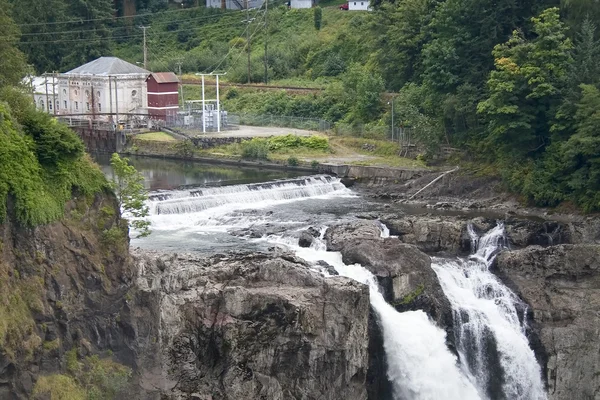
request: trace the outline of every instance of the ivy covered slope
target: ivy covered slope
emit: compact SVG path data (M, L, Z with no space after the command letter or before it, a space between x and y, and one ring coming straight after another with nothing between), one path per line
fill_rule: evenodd
M84 153L82 143L74 133L48 116L35 111L18 91L4 88L0 97L0 144L0 398L61 398L76 399L97 398L118 398L127 387L132 369L121 364L134 364L131 351L134 330L128 324L128 303L133 275L129 262L127 228L119 228L120 213L117 201L102 173Z

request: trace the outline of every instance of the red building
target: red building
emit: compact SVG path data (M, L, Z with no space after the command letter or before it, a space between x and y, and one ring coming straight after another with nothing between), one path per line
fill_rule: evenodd
M166 120L168 116L174 116L177 112L179 108L178 100L179 80L177 76L171 72L161 72L159 73L152 73L146 80L147 85L148 107L148 111L150 118L155 119Z

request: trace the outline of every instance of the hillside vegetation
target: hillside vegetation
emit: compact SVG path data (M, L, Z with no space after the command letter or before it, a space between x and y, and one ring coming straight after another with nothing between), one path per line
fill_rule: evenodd
M502 175L508 187L537 205L555 205L569 201L588 211L600 209L598 150L600 59L599 31L600 9L594 0L537 0L526 2L479 0L373 0L373 13L341 11L336 7L289 11L281 2L271 1L268 16L263 9L249 11L250 23L246 23L246 12L200 8L195 1L184 2L184 8L157 0L116 1L117 17L104 17L114 4L107 0L84 1L76 4L86 6L71 8L71 0L54 0L40 4L32 0L13 2L13 16L21 25L20 47L38 72L75 67L75 60L83 62L100 55L113 54L134 62L142 61L141 24L147 25L149 68L189 73L221 71L229 82L283 82L297 86L318 87L323 91L295 94L231 88L225 91L225 106L229 111L322 118L339 125L366 126L366 130L383 133L391 124L392 97L395 126L412 126L415 138L430 156L442 145L460 148L464 157ZM251 75L247 71L247 51L250 47ZM104 35L105 39L88 40L89 35ZM48 47L49 31L56 45ZM48 25L49 16L62 23ZM27 11L41 7L40 14ZM265 58L265 38L269 47Z

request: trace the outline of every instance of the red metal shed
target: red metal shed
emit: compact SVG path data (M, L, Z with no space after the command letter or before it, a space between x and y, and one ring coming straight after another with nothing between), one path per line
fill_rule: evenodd
M179 106L178 101L179 79L173 72L160 72L158 73L153 73L147 78L148 110L151 118L155 119L166 120L168 116L173 116L177 113Z

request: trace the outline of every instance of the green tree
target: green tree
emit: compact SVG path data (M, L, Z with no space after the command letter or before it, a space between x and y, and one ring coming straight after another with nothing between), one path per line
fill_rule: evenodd
M584 20L581 27L581 31L577 34L573 51L573 62L569 64L567 76L567 86L564 92L563 101L557 113L557 122L551 127L555 140L564 140L573 133L574 117L577 111L577 105L581 99L582 94L581 89L581 84L596 84L600 83L600 41L596 36L596 25L588 18Z
M140 237L148 236L151 233L150 229L150 221L143 219L149 215L149 209L145 202L148 197L144 185L144 178L129 162L128 158L122 158L115 152L111 158L111 165L114 171L113 184L114 189L120 204L124 212L133 218L128 222L138 233Z
M536 36L532 41L527 41L520 31L515 31L512 36L506 43L496 46L493 53L496 67L491 73L488 82L489 96L478 105L478 111L487 120L487 142L490 146L490 152L502 159L514 160L541 154L549 143L550 131L561 101L561 91L566 85L567 68L571 60L571 42L566 36L566 28L560 20L557 8L551 8L542 12L540 16L532 19Z
M600 210L600 90L592 85L582 85L582 98L578 105L575 117L576 123L576 131L562 147L563 157L563 169L567 174L565 178L567 187L572 193L572 197L585 211L593 211Z
M0 88L10 85L14 85L18 84L26 72L26 63L24 54L16 47L19 42L20 32L10 15L10 6L6 0L0 0Z
M343 80L343 84L349 107L349 112L346 117L348 121L353 123L362 122L362 123L374 120L380 116L382 108L381 96L384 89L383 79L378 75L366 67L358 64L352 64L344 75Z
M396 90L400 89L403 85L412 80L416 80L422 71L422 59L421 55L422 49L428 39L427 28L433 17L433 12L439 0L406 0L393 3L384 3L376 10L376 22L373 26L373 33L376 37L377 49L373 56L389 89Z
M313 9L314 19L314 25L316 30L320 30L321 29L322 19L322 9L318 6Z

